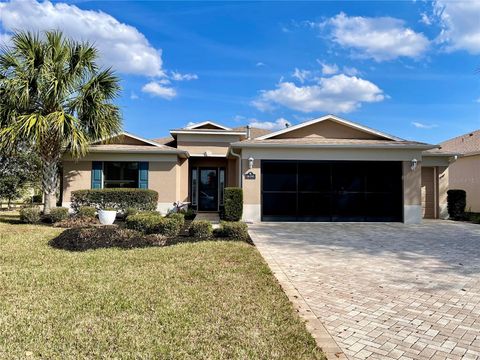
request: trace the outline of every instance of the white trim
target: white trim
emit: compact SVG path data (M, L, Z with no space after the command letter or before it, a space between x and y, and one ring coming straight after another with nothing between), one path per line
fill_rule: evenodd
M422 206L420 205L404 205L404 217L403 222L406 224L420 224L422 221Z
M402 141L403 139L369 128L365 126L343 119L338 117L334 115L327 115L322 117L314 119L292 126L286 128L263 136L257 137L256 140L263 140L272 138L279 135L311 125L328 120L332 120L333 121L350 127L359 130L382 137L392 140L398 141Z
M202 153L189 153L189 156L192 157L209 157L222 158L226 158L226 155L220 154L214 154L207 151L208 152Z
M400 142L398 143L393 142L390 144L305 144L297 143L299 144L285 143L281 144L257 143L249 143L235 142L237 143L232 143L231 147L238 148L350 148L383 149L396 149L401 148L423 150L432 148L432 145L414 144L405 144Z
M95 153L141 153L150 154L148 153L157 154L175 154L179 155L183 154L187 155L189 153L186 151L184 151L176 149L164 149L162 148L157 150L137 149L103 149L95 148L95 145L93 145L89 148L88 152Z
M231 130L231 128L229 128L211 121L203 121L205 122L196 123L189 126L186 126L184 129L192 130L205 125L210 125L218 127L220 129L227 130Z
M91 145L95 145L96 144L101 143L109 139L110 139L121 136L127 136L134 139L145 143L156 147L163 147L162 145L150 140L132 134L124 131L106 138L103 138L99 140L92 143Z
M240 131L218 130L213 129L205 130L201 129L195 130L196 129L191 130L185 129L184 130L180 129L181 130L172 130L169 132L173 135L182 134L192 134L213 135L237 135L239 136L244 135L247 133Z

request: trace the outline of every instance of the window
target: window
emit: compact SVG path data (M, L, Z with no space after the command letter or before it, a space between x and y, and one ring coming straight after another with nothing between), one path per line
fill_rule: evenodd
M198 172L197 168L193 168L191 174L191 204L194 206L198 205L197 204L197 190L198 188L197 181Z
M139 188L139 166L138 162L104 162L104 188Z

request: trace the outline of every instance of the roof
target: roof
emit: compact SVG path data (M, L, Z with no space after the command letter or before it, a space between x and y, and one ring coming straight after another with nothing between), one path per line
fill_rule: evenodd
M168 136L160 138L150 140L153 141L159 144L169 146L173 146L173 144L175 141L175 139L171 136Z
M269 130L254 127L250 127L250 135L252 139L258 138L258 137L267 135L268 134L272 132ZM241 131L246 133L247 129L247 126L240 126L242 127L237 127L232 129L232 130L237 131Z
M103 144L99 145L91 145L88 152L120 152L131 153L129 152L138 153L149 153L172 154L187 154L187 152L185 151L163 145L157 144L156 146L142 145L113 144Z
M159 146L159 144L151 140L146 139L130 133L124 131L117 134L108 137L97 141L92 143L92 144L96 144L106 142L111 139L112 139L123 136L132 138L133 139L137 140L151 146Z
M440 145L440 149L444 151L449 151L459 153L463 155L472 155L480 152L480 129L475 131L459 136L443 142Z
M352 147L375 148L402 148L421 149L426 150L435 148L437 146L424 143L412 141L400 140L396 141L386 140L354 139L341 139L319 138L315 138L310 138L278 139L265 139L263 140L260 138L232 143L232 146L237 147L331 147Z
M206 129L211 129L216 128L222 130L230 130L232 129L219 124L212 121L203 121L205 122L196 123L189 125L182 129L186 129L190 130L203 128Z
M269 139L277 136L283 134L305 127L328 120L336 122L349 127L387 139L397 141L402 139L374 129L352 122L341 118L334 115L329 114L322 117L313 119L296 125L290 126L281 130L259 137L260 140Z
M457 152L446 151L439 149L437 146L437 148L424 151L423 154L425 156L442 156L451 157L461 155Z

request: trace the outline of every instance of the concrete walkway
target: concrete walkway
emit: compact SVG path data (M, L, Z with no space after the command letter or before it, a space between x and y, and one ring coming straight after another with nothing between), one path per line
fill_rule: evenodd
M252 239L273 270L296 290L314 314L323 324L343 352L352 359L480 359L480 225L467 224L444 221L430 221L420 225L389 224L315 223L265 223L250 225L250 232Z

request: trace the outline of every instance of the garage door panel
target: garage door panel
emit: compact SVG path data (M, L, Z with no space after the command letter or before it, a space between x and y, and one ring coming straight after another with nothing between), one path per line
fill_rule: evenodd
M401 221L403 209L402 182L401 162L361 162L331 161L262 161L262 220L267 221L275 220L282 221L294 220L299 221Z

